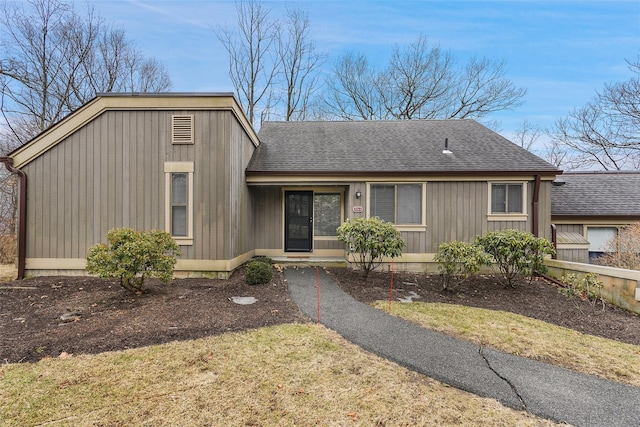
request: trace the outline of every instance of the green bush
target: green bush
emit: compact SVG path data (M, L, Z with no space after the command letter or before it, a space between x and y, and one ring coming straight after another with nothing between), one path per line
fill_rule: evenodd
M366 278L370 272L379 266L385 257L395 258L401 256L405 242L402 238L400 232L390 223L384 221L376 217L371 218L357 218L353 220L348 220L337 229L339 240L347 244L347 249L349 253L354 255L356 265L362 270L365 277Z
M527 232L516 230L504 230L487 233L483 236L478 236L475 243L481 246L485 252L493 258L491 265L497 267L507 286L515 286L516 279L523 277L532 278L536 272L546 273L546 267L543 262L546 255L551 255L555 252L551 243L543 238L538 238Z
M255 257L250 261L258 262L262 262L270 265L273 264L273 260L269 257L263 256L257 256L259 257Z
M141 232L126 228L110 230L107 234L107 244L99 244L90 248L87 257L87 273L105 277L119 278L122 287L132 292L141 291L146 277L155 277L166 283L171 280L177 256L181 255L178 246L168 233L158 230L153 230Z
M488 264L489 260L489 256L484 252L482 248L476 244L455 241L444 243L440 245L434 259L439 265L439 271L443 278L443 289L453 289L471 276L478 273L482 265Z
M565 288L560 288L558 292L570 297L576 297L587 300L591 303L593 309L595 310L597 303L601 302L603 311L605 308L605 304L602 295L603 283L598 279L598 275L594 273L586 273L582 278L578 277L578 275L574 274L563 275L560 280L565 284Z
M254 260L249 262L245 273L245 279L247 284L251 285L264 284L268 283L272 280L273 276L273 269L271 263L267 263L262 260Z

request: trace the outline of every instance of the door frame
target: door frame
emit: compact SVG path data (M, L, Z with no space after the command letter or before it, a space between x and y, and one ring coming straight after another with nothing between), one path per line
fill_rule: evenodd
M284 252L313 252L313 223L314 205L313 207L314 199L314 191L310 190L284 190ZM308 210L308 215L302 215L300 218L308 217L308 233L307 237L308 243L302 247L291 247L289 240L290 229L289 226L290 219L289 208L289 195L305 195L309 197Z

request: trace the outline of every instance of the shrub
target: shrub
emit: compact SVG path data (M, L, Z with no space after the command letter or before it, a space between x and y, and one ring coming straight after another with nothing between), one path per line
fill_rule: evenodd
M273 269L271 263L267 263L262 260L254 260L249 262L245 273L245 277L246 283L250 285L265 284L270 282L273 277Z
M480 245L486 253L493 257L492 265L498 269L507 286L515 286L516 279L520 277L533 277L536 272L546 272L546 267L543 262L546 255L554 254L554 249L551 243L543 238L538 238L527 232L516 230L503 230L491 232L476 238L476 244Z
M482 248L476 244L454 241L453 242L443 243L440 245L434 259L439 265L439 271L443 278L443 289L453 289L471 276L478 273L482 265L488 264L489 256L484 252Z
M354 255L356 265L362 270L365 278L368 277L369 273L380 265L385 257L395 258L401 255L405 242L400 233L392 224L384 221L376 217L371 218L357 218L353 220L348 220L337 229L339 240L347 244L348 252Z
M602 304L602 309L605 310L605 304L601 294L603 287L603 283L598 278L597 274L593 273L587 273L581 278L574 274L563 275L560 280L566 287L559 289L560 293L570 297L576 297L588 300L591 304L594 311L599 300Z
M10 234L8 235L0 235L0 264L12 264L16 262L17 252L17 247L16 238L15 234Z
M99 244L90 248L87 257L87 273L97 275L101 277L112 277L119 278L122 287L132 292L141 291L146 277L155 277L166 283L171 280L177 256L180 256L180 250L175 242L168 233L158 230L140 232L126 228L110 230L107 234L107 244Z
M596 263L601 265L632 270L640 270L640 223L636 223L619 228L617 235L607 242L605 246L605 253L597 258Z
M262 262L270 265L273 264L273 260L269 257L263 256L257 256L259 257L255 257L250 261L258 262Z

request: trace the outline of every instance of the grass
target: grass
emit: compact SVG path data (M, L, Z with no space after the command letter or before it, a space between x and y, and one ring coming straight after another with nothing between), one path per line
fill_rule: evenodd
M96 355L49 359L32 364L0 364L0 426L84 426L107 425L112 426L151 425L158 426L227 425L331 425L336 426L469 425L524 426L555 425L550 422L504 407L495 400L479 397L447 386L363 351L329 330L315 325L284 325L190 341Z
M635 386L640 387L640 346L633 345L589 335L534 319L511 313L449 304L415 302L410 304L394 303L391 310L392 314L426 327L463 339L517 355L549 363L576 371ZM388 302L380 301L373 305L388 312Z

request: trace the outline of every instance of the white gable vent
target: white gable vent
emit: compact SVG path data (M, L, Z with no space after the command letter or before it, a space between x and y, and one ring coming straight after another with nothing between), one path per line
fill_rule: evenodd
M172 115L172 144L194 144L194 132L193 115Z

